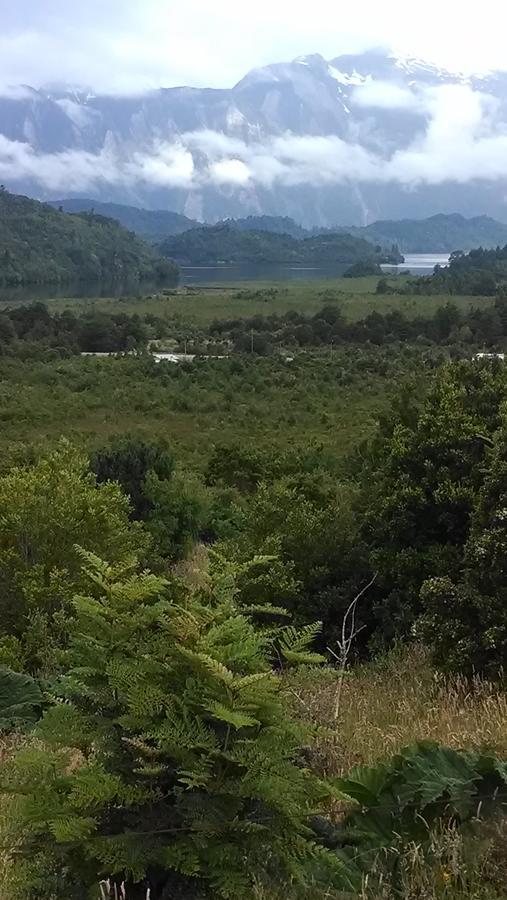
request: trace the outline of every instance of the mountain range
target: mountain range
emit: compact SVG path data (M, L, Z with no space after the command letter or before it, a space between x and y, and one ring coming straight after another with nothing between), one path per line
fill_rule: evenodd
M0 97L0 177L8 188L44 199L56 196L93 198L152 209L171 209L193 220L216 222L225 218L253 215L289 216L304 226L367 225L378 219L423 218L437 213L486 214L507 222L507 73L499 72L465 77L417 60L399 59L380 51L327 59L315 54L253 70L231 89L173 87L129 97L100 95L73 89L18 86Z
M507 225L484 215L467 219L459 214L439 214L425 219L383 220L363 227L345 226L335 226L328 229L316 227L306 229L289 217L261 215L226 220L224 224L237 231L268 232L278 235L285 235L297 240L302 240L331 231L335 233L343 232L381 246L385 252L389 252L394 244L404 253L450 253L455 250L468 251L477 247L491 248L507 245ZM171 211L138 209L134 207L97 201L91 198L72 198L49 201L53 207L62 209L68 213L94 212L116 220L122 225L152 243L158 243L193 229L201 229L204 224Z

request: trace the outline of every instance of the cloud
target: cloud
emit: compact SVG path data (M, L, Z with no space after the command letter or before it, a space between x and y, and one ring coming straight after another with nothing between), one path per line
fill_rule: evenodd
M232 158L234 159L224 159L214 163L209 168L209 177L211 181L219 185L226 184L239 186L247 184L251 177L252 173L244 161Z
M322 186L354 182L398 183L408 188L422 184L463 183L473 180L507 180L507 125L500 120L496 100L461 83L419 91L413 106L423 112L427 120L426 128L407 147L391 152L376 150L334 135L322 136L285 134L249 142L209 130L193 131L171 139L159 140L141 150L128 151L122 144L109 140L98 153L70 150L52 154L35 152L28 143L12 141L0 135L0 179L7 183L35 182L47 193L65 195L90 193L97 195L108 186L120 186L134 191L138 185L196 190L208 186L248 189L305 185Z
M0 84L0 99L21 100L32 98L34 94L33 88L23 85Z
M351 102L358 106L385 109L396 109L400 110L413 108L417 101L414 92L395 84L379 80L369 79L360 86L356 87L351 96Z
M2 26L0 36L0 84L31 84L36 87L52 82L89 85L98 92L137 93L154 87L187 84L194 86L228 87L241 78L248 69L318 51L329 60L342 53L352 53L379 46L390 47L401 53L419 56L454 69L505 68L505 31L507 12L504 0L482 0L479 14L474 4L463 4L462 0L426 0L416 20L407 15L406 0L367 0L354 4L337 4L335 0L315 0L310 4L301 0L258 0L253 4L242 4L234 0L185 0L185 4L170 0L87 0L87 4L56 0L20 0L2 4Z

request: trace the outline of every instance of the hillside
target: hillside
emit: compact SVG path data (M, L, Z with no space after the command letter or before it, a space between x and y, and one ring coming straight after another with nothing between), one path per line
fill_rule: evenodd
M381 254L369 241L346 234L324 234L297 240L289 235L263 231L241 231L226 223L211 227L193 229L178 236L170 237L159 246L162 254L185 264L201 264L221 262L232 263L252 263L337 264L350 264L360 261L380 262L385 261L402 262L402 257L393 250L393 254Z
M355 234L383 244L396 242L402 251L407 253L418 252L452 252L456 250L468 251L476 247L493 248L507 243L507 225L486 216L480 216L468 219L458 214L445 215L439 214L426 219L404 219L400 221L379 221L363 228L350 230Z
M115 221L93 213L71 215L54 209L50 206L4 190L0 190L0 285L11 285L27 283L53 283L71 281L136 279L177 277L177 267L166 259L161 259L156 252L138 237L121 226Z
M155 242L161 240L168 235L181 233L191 228L198 227L200 223L181 214L168 210L150 210L113 203L108 203L86 198L74 198L49 201L49 205L58 208L62 207L65 212L69 213L94 212L117 221L126 228L147 240Z
M241 230L261 230L277 233L283 232L297 238L326 233L348 233L386 247L391 247L393 243L397 244L402 252L409 253L449 253L459 249L466 252L477 247L492 248L505 245L507 241L507 225L487 216L481 216L470 218L455 213L450 215L440 214L423 219L410 219L377 221L365 227L345 226L338 226L328 229L305 229L289 217L271 216L252 216L241 219L226 221L231 227Z

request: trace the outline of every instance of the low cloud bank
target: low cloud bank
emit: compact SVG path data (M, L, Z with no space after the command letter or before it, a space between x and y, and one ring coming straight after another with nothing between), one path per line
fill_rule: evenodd
M252 142L207 130L190 132L169 140L160 140L142 150L129 150L110 139L98 154L75 149L52 154L38 153L27 143L11 141L0 135L0 180L9 183L31 180L49 192L64 194L98 191L105 185L133 187L143 185L193 190L208 185L244 188L302 185L320 186L348 182L398 183L408 188L422 184L507 179L507 123L501 120L496 100L463 84L409 91L392 85L369 83L354 93L353 102L364 112L368 108L374 118L376 109L397 108L401 117L407 108L424 116L426 125L407 148L387 154L335 136L297 136L290 133Z

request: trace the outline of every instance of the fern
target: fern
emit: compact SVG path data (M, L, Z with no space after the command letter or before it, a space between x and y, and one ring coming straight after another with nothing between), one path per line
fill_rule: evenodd
M270 663L281 656L290 664L317 660L310 647L319 627L260 629L246 613L235 608L234 571L223 572L214 593L186 593L180 585L128 567L126 573L86 554L92 588L89 596L75 598L66 657L66 673L54 687L53 703L34 732L34 745L19 751L2 774L1 790L16 795L18 856L30 857L34 840L56 869L80 879L84 890L90 890L104 876L116 883L144 880L154 896L194 878L207 896L224 900L245 900L261 873L265 884L306 883L311 868L310 886L348 883L331 851L316 851L309 821L331 790L300 765L301 749L310 737L292 718Z
M318 635L321 629L321 623L314 623L298 629L293 626L286 626L280 630L278 637L278 642L280 651L283 657L288 663L298 665L312 665L321 663L325 661L323 656L311 651L311 647Z
M25 674L14 672L4 666L0 666L0 731L7 731L16 728L22 728L35 722L41 715L44 699L41 691L34 679Z

